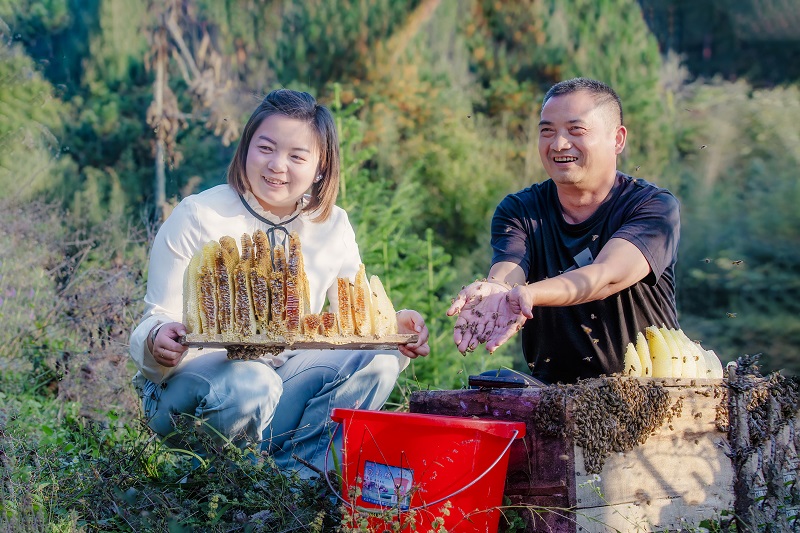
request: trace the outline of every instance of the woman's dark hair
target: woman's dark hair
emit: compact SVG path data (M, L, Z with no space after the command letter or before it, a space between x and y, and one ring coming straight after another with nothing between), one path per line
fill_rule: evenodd
M265 97L247 121L235 153L227 171L227 183L240 194L250 189L245 170L249 145L257 129L267 117L278 114L305 122L311 127L315 134L320 158L316 175L322 175L321 179L312 184L310 203L303 207L303 212L312 212L319 209L319 214L313 221L323 223L330 215L338 194L340 178L340 162L338 137L333 117L329 109L321 105L308 93L285 89L279 89L271 92Z

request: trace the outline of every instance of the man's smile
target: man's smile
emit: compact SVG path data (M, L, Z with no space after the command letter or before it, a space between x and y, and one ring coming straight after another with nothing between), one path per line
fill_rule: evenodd
M578 158L575 156L554 156L553 159L556 163L567 163L577 161Z

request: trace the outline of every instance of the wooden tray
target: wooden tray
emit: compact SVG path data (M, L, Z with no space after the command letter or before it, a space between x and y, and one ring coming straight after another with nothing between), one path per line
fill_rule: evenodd
M313 349L340 349L359 350L396 349L398 346L416 342L419 336L415 334L396 334L384 336L376 339L366 337L350 336L344 337L340 336L328 337L319 336L313 339L305 338L301 335L295 340L270 338L264 335L252 335L247 341L233 340L223 340L221 335L215 335L210 340L208 335L200 334L187 334L180 339L181 343L190 347L205 348L219 348L240 347L265 348L271 350L283 349L290 350Z

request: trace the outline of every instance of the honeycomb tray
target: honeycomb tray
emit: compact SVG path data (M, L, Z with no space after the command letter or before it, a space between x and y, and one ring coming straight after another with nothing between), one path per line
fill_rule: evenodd
M224 340L220 334L211 336L204 334L190 334L181 337L180 342L186 346L200 348L264 348L270 351L279 350L298 350L305 349L358 350L397 349L398 346L416 342L420 336L416 334L395 334L374 338L355 336L346 336L316 337L312 339L305 338L301 335L294 340L286 339L277 339L263 335L254 335L249 337L247 341L235 340Z

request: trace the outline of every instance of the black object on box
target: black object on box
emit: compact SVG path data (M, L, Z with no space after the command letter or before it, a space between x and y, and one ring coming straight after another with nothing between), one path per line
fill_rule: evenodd
M468 382L470 388L516 388L539 387L544 387L547 385L532 376L504 369L485 372L479 375L469 375Z

